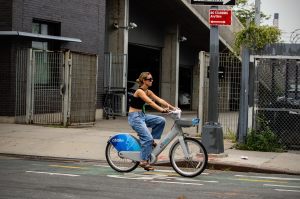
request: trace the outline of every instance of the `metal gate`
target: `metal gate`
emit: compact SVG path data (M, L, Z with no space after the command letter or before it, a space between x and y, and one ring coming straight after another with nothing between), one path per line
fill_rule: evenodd
M256 74L254 120L259 118L267 122L272 131L278 136L282 144L283 144L288 148L300 147L300 65L300 57L286 57L280 56L266 57L263 56L255 58ZM258 124L254 124L255 129L259 129Z
M104 112L107 119L111 116L118 115L125 116L127 112L127 54L119 54L105 53L105 57L104 80L105 97L104 102Z
M96 98L97 98L96 94L97 86L96 88L98 69L98 56L94 55L80 53L76 53L72 52L70 56L71 62L70 81L71 87L69 100L70 102L70 116L69 116L71 125L76 123L79 124L95 122L96 104Z
M16 103L15 114L17 123L53 124L63 124L65 126L77 123L89 123L95 121L96 99L96 88L97 60L97 56L93 55L84 55L67 51L68 52L57 52L41 51L29 49L21 49L17 51L16 62Z
M218 102L218 107L219 117L218 122L222 125L224 134L237 133L239 108L240 92L241 61L232 54L220 53L219 56L219 84L218 93L219 97ZM203 91L200 94L200 98L199 103L201 104L199 109L203 114L202 116L204 124L208 119L208 113L209 79L209 53L201 52L200 57L200 73L204 74L200 75L200 90L202 86Z

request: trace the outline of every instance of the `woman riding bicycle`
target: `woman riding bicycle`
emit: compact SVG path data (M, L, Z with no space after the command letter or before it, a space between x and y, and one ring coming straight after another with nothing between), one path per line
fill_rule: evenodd
M165 118L160 116L152 115L145 113L145 104L147 104L158 111L163 113L167 113L169 109L173 110L176 108L171 105L164 100L160 98L156 95L148 88L152 86L153 80L152 75L148 72L142 72L139 77L136 81L139 85L139 88L135 92L130 100L130 104L128 116L128 122L132 128L136 131L139 137L141 145L141 157L140 166L147 170L155 170L149 163L150 157L152 150L156 145L153 139L160 139L164 129L165 125ZM148 128L152 129L151 133Z

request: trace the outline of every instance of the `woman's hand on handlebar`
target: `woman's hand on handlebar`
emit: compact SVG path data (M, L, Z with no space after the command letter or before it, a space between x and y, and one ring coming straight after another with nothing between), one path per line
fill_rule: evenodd
M162 108L164 109L160 112L165 113L169 113L171 111L167 108Z
M181 111L181 109L177 107L171 108L171 110L169 106L168 108L162 108L164 109L160 112L165 113L170 113L175 111L179 111L177 110Z

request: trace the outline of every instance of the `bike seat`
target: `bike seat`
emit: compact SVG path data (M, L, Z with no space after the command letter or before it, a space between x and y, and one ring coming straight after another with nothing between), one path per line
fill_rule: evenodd
M188 119L190 118L180 118L182 119L175 120L175 124L176 124L182 127L190 127L198 125L200 121L200 119L198 118Z

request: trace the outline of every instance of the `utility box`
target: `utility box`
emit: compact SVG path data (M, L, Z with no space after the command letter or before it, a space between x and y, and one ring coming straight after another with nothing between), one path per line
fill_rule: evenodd
M202 135L202 142L206 149L209 154L217 154L224 153L224 149L223 132L222 127L219 123L211 124L210 123L203 126Z

